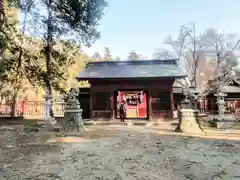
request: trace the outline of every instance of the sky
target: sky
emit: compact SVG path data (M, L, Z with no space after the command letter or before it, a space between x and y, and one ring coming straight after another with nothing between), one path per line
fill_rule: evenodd
M99 29L101 33L101 38L97 40L91 48L83 48L90 56L95 52L102 54L104 47L108 47L114 57L118 56L122 59L126 59L129 52L133 50L151 59L154 49L165 48L163 42L166 37L170 35L177 35L180 26L186 24L194 22L199 33L203 32L207 28L215 28L221 31L225 31L231 33L240 33L240 27L239 21L240 13L239 9L240 5L240 0L160 0L107 0L109 4L105 11L105 15L100 22Z

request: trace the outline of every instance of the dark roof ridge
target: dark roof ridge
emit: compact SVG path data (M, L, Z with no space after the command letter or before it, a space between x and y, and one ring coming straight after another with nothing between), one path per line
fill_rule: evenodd
M172 65L178 65L178 59L168 59L164 60L132 60L116 61L106 61L92 62L88 62L87 66L91 66L92 65L97 66L114 65L142 65L155 64Z

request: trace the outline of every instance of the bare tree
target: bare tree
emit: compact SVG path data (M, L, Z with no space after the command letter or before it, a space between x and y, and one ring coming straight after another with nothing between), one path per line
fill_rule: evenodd
M236 76L239 80L240 78L240 68L236 68L235 70Z
M200 62L203 56L204 50L204 45L201 40L201 36L197 34L195 24L190 24L186 25L183 25L180 29L178 37L175 39L171 36L170 36L165 40L165 44L169 45L172 49L173 51L173 55L180 59L180 63L184 66L188 74L190 85L195 87L196 86L196 82L197 70Z
M164 51L157 55L164 58L170 54L171 55L176 57L181 60L179 63L183 65L187 73L188 73L189 85L196 87L201 86L202 82L201 81L201 76L205 76L204 81L208 81L209 79L214 78L219 75L220 71L224 73L225 72L232 69L237 63L237 57L234 51L239 48L239 42L240 42L235 34L221 33L214 29L208 29L203 32L203 34L197 33L195 24L189 24L181 26L177 39L170 36L165 40L165 44L169 45L172 49L172 53ZM209 67L213 67L211 68L214 69L214 72L211 71Z
M162 60L173 59L177 57L171 52L165 49L156 49L153 54L152 57L154 59Z
M230 70L235 66L239 63L238 62L237 57L235 51L240 48L239 47L239 41L236 34L231 34L218 32L216 29L207 29L202 36L202 40L207 48L206 49L205 51L210 55L208 56L212 56L215 61L216 67L214 75L217 76Z
M205 30L203 34L196 34L196 28L194 24L189 24L191 25L181 27L178 37L174 40L171 36L164 42L172 48L176 56L182 61L189 76L189 84L187 85L180 82L185 89L189 89L189 85L196 87L198 86L197 79L202 75L201 72L205 76L208 83L205 88L201 89L201 92L196 95L189 91L185 94L187 98L191 104L196 104L196 101L199 97L207 95L210 92L215 91L219 89L224 86L227 82L231 81L234 77L232 73L232 69L237 63L237 57L235 51L238 47L239 43L239 40L236 40L236 35L224 33L220 33L213 29L209 29ZM176 131L184 131L185 127L180 120ZM209 66L211 65L213 70L209 71ZM212 81L208 81L208 80L214 79ZM208 63L207 60L211 60Z

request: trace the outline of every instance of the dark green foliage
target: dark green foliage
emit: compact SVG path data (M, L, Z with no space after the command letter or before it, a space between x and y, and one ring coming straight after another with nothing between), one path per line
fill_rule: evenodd
M41 43L39 47L38 60L36 63L29 63L26 69L27 77L32 84L37 84L46 88L48 94L47 98L52 97L53 92L53 88L58 91L63 91L63 81L66 81L67 77L67 67L75 62L75 54L79 53L80 49L77 44L83 44L91 45L100 35L97 29L98 23L102 16L104 7L108 4L103 0L39 0L35 5L36 7L40 5L46 12L43 16L42 11L34 9L30 12L31 14L33 24L30 24L31 28L35 28L38 33L40 31L42 36ZM50 107L50 115L53 116L52 110ZM51 101L53 99L47 99ZM58 39L65 39L61 40Z
M8 1L8 5L11 7L16 7L17 9L20 5L21 0L6 0Z
M103 11L107 4L104 0L40 0L32 7L41 5L47 12L43 18L41 12L33 9L31 12L32 22L35 21L35 25L30 23L30 28L36 28L43 33L42 45L39 48L40 53L38 55L42 62L30 63L27 69L27 75L30 81L35 84L37 81L40 85L49 84L57 89L59 89L58 81L65 80L66 67L74 63L74 55L80 51L80 48L75 45L78 44L85 44L90 45L98 38L100 34L97 29L98 24L103 15ZM56 39L63 37L68 40L57 42ZM14 4L19 4L16 0ZM24 7L20 6L18 7L22 8ZM60 48L56 47L60 45Z
M77 37L77 38L81 38L81 42L83 43L87 43L89 45L95 41L95 39L100 37L100 33L98 32L96 28L99 24L99 20L101 19L103 15L103 11L107 4L105 0L59 0L53 7L54 12L56 13L56 20L67 25L67 27L70 31L74 32Z
M97 29L98 23L103 15L103 10L107 3L103 0L42 0L36 1L30 0L26 0L25 3L20 5L19 0L8 1L7 9L9 7L16 7L26 14L30 17L29 21L23 21L27 24L27 28L36 28L37 30L42 32L43 38L39 39L25 36L24 33L18 31L14 23L10 24L7 17L1 22L0 35L0 47L3 49L0 63L0 76L1 82L0 86L1 94L9 94L13 92L13 90L18 91L26 78L33 86L47 87L52 95L52 87L58 91L65 91L64 86L69 85L69 80L66 80L74 75L70 73L68 67L74 64L82 64L76 60L89 60L84 56L80 55L80 48L77 44L85 44L90 45L98 38L100 34ZM41 11L37 10L40 9L45 8L47 12L42 16ZM39 6L39 1L42 6Z

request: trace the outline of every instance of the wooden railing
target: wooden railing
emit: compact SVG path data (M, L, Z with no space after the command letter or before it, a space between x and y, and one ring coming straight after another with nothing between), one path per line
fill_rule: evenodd
M11 116L12 110L12 103L0 103L0 116L2 116L6 117ZM24 107L22 103L16 103L14 111L14 116L23 116Z
M15 117L24 116L44 116L45 112L45 110L47 107L48 106L44 103L46 102L19 102L15 104L14 115ZM10 103L0 103L0 116L5 117L11 116L12 112L13 103L9 102ZM64 114L65 103L61 102L54 102L52 106L53 108L53 112L56 118L57 117L62 117Z
M152 118L157 120L161 120L168 119L172 118L172 111L170 110L153 110L152 113Z
M14 116L17 117L44 117L46 106L45 102L17 102L14 111ZM152 113L152 119L166 120L172 117L172 113L171 110L153 110ZM113 115L111 110L93 110L91 116L94 119L111 119ZM11 116L12 108L12 103L10 102L8 103L0 103L0 117L9 117ZM65 103L63 102L53 102L53 108L54 116L57 117L63 117L64 115ZM238 112L239 115L240 109L235 109L233 112L232 109L228 107L226 107L226 109L225 113L228 114L234 114ZM205 112L206 115L211 114L216 114L219 112L216 110L207 110L209 111ZM203 112L199 111L201 115L201 113ZM114 112L117 113L117 111Z
M225 101L226 105L225 106L225 113L229 114L230 112L230 114L234 113L240 109L240 100L229 100L229 99ZM197 105L199 111L201 112L199 113L213 114L217 114L218 112L218 110L210 108L209 109L207 104L200 105L200 103L198 103L198 107Z
M95 119L102 119L100 118L105 119L110 119L112 116L112 111L110 110L93 110L92 113L92 118Z

